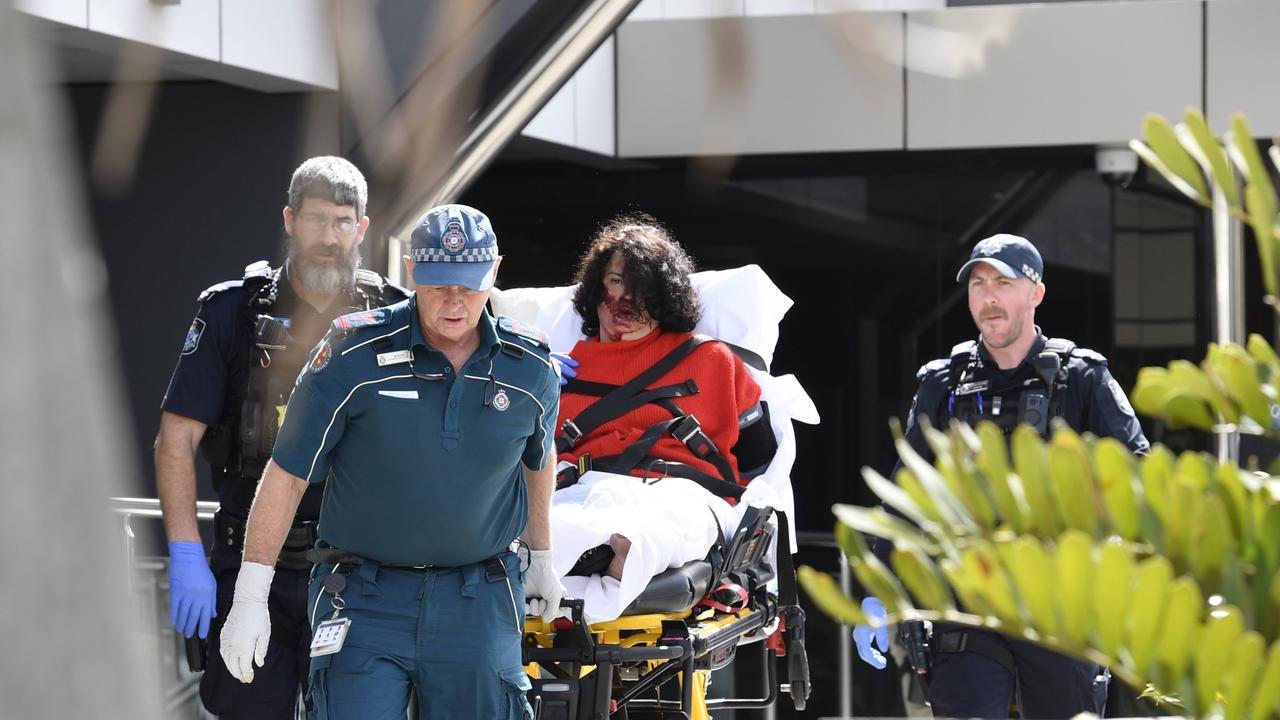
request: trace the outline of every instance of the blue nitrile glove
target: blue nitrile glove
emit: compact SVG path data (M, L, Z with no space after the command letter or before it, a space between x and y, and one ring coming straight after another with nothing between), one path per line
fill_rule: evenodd
M207 636L211 618L216 616L216 582L207 562L203 545L197 542L178 541L169 543L170 620L177 631L188 638L197 632L202 639Z
M887 652L889 648L887 625L882 624L876 628L863 624L857 624L852 632L859 656L865 663L877 669L885 669L887 662L881 651ZM883 622L887 614L885 608L880 600L872 596L867 596L861 603L862 612L870 620ZM879 651L873 646L873 642L881 647Z
M560 353L552 352L550 356L559 377L561 386L567 384L568 378L576 378L578 373L573 369L579 367L579 362L565 353Z

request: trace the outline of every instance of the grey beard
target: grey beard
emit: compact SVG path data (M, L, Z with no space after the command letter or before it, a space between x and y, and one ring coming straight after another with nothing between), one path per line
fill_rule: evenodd
M360 265L361 258L357 245L351 252L340 257L337 262L330 264L313 263L309 258L296 254L291 248L288 259L291 275L308 291L325 294L332 294L348 290L354 285L354 271Z

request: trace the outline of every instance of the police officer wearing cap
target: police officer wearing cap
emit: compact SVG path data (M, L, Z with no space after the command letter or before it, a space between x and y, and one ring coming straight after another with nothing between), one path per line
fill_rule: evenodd
M1034 322L1035 310L1044 299L1043 263L1037 248L1021 237L1001 233L978 242L956 279L967 284L969 310L980 333L978 339L955 346L949 356L925 364L916 375L920 384L907 419L906 440L926 460L934 457L923 436L918 418L927 416L935 427L945 427L953 418L970 424L991 420L1009 434L1019 423L1029 423L1047 438L1052 417L1060 417L1076 431L1117 438L1138 454L1148 452L1149 444L1122 389L1108 371L1106 358L1066 340L1045 338ZM1006 718L1014 696L1023 718L1069 718L1083 711L1102 715L1110 673L1103 668L991 632L935 623L928 638L927 693L935 717ZM860 657L876 669L887 665L880 651L888 649L887 629L859 625L853 632ZM900 630L909 650L922 650L922 624L905 622ZM886 612L880 600L870 596L863 601L864 614L882 619ZM889 542L879 541L876 553L887 561Z
M283 408L309 352L337 316L403 301L409 294L372 272L359 269L359 248L368 224L366 183L358 168L340 157L315 157L301 164L292 175L282 219L288 239L287 261L274 269L265 260L250 265L242 279L216 284L202 294L166 394L155 450L158 490L169 540L170 617L176 629L188 638L213 636L199 690L208 711L223 718L293 718L300 685L306 676L310 630L304 605L309 562L303 555L312 543L320 505L320 486L309 491L291 521L279 572L270 588L271 619L277 630L266 650L260 682L250 687L236 681L223 665L215 641L229 607L240 564L245 518L273 443ZM221 507L215 518L212 551L208 562L197 525L195 455L198 446L209 463Z
M495 234L486 216L469 206L445 205L430 210L413 230L406 268L414 283L414 297L391 307L339 317L300 375L249 518L242 571L222 638L222 654L233 675L251 684L272 630L265 594L294 509L312 484L327 481L308 605L313 624L310 702L317 718L403 719L412 691L416 691L420 718L524 718L530 711L524 694L530 686L520 661L526 594L532 609L550 620L565 592L551 564L549 510L554 481L553 427L558 413L559 383L543 333L528 325L488 315L486 304L500 260ZM519 536L529 547L510 550Z

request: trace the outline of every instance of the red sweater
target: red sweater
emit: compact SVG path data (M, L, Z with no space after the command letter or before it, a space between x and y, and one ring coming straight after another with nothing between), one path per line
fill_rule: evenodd
M722 343L708 342L701 345L669 372L647 387L660 387L694 379L699 389L697 394L672 400L687 415L694 415L707 435L727 458L737 478L737 460L731 451L738 441L738 417L760 399L760 389L743 363ZM596 338L577 342L570 355L581 363L576 374L580 380L621 385L651 366L690 337L691 333L670 333L657 330L638 340L601 343ZM573 462L583 454L599 457L617 454L638 440L645 430L653 424L671 419L672 415L658 405L646 404L600 427L579 441L571 451L560 455L558 459ZM721 476L712 464L697 457L682 443L666 432L650 449L649 456L686 464L713 477ZM598 398L565 391L561 397L557 428L578 415ZM631 473L642 477L643 467Z

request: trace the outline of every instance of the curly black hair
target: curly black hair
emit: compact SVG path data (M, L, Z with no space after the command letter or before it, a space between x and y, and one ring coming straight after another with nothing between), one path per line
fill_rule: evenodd
M624 284L640 309L647 313L665 332L690 332L700 318L699 298L689 278L695 264L682 247L656 219L644 213L621 215L610 221L597 232L579 264L575 277L578 286L573 297L574 308L583 319L582 332L589 338L601 334L597 308L605 298L604 275L614 254L622 253Z

